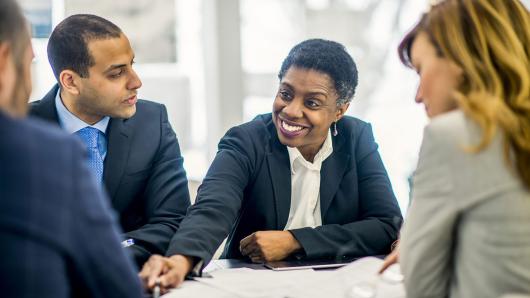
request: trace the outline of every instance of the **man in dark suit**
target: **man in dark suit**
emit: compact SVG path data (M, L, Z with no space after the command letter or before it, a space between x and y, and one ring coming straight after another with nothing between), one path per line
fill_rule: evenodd
M1 0L0 6L0 207L0 297L141 297L141 288L132 263L121 248L117 223L112 215L105 196L85 166L83 149L77 140L41 121L17 119L26 115L28 98L31 91L30 67L33 56L27 25L15 0Z
M190 204L187 180L177 138L168 121L167 111L163 105L143 100L137 100L137 90L142 84L132 67L134 54L127 38L119 28L109 21L94 15L73 15L62 21L53 31L48 44L48 57L58 83L42 100L32 103L29 114L49 121L80 137L89 149L89 164L97 180L102 183L111 199L111 204L119 215L122 229L126 232L124 244L132 253L139 267L152 253L164 254L171 238L178 228L181 220Z

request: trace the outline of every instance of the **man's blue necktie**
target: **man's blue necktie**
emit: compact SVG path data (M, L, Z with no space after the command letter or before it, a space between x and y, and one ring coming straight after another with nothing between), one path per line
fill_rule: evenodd
M103 175L103 159L98 148L98 139L100 133L98 129L91 127L86 127L76 132L76 133L86 145L88 152L88 164L90 169L94 174L98 182L101 183Z

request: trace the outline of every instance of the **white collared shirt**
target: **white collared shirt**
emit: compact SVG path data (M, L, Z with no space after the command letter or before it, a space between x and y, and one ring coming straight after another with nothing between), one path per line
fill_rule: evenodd
M290 160L291 176L291 203L288 221L284 229L288 230L307 227L313 227L321 226L322 222L320 206L320 172L323 161L333 153L331 134L328 130L327 138L321 148L315 156L313 163L306 160L302 155L297 148L287 147Z

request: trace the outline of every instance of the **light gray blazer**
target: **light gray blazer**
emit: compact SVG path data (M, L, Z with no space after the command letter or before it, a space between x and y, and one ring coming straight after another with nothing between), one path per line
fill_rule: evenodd
M502 136L500 132L489 146L478 154L466 152L463 148L479 142L481 138L480 130L476 124L464 116L463 112L457 110L434 118L424 130L424 137L413 182L412 202L402 231L400 249L400 261L405 279L405 285L408 297L463 297L497 298L506 293L530 293L530 193L524 187L514 170L508 168L504 158Z

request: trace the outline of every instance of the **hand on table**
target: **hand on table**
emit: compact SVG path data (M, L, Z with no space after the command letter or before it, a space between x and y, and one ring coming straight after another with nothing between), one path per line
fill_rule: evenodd
M387 256L385 258L382 266L380 270L379 269L379 274L381 274L392 265L398 263L399 261L399 248L397 245L393 251Z
M183 281L185 277L191 269L193 263L191 257L180 255L175 255L170 257L166 257L159 255L152 255L144 265L139 274L139 276L142 281L145 288L152 290L158 281L162 293L166 292L171 288L179 286Z
M248 257L255 263L260 263L270 261L274 261L283 260L293 253L301 249L301 246L291 232L287 231L258 231L246 237L240 241L240 250L243 255Z

